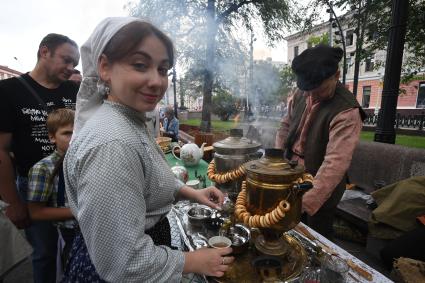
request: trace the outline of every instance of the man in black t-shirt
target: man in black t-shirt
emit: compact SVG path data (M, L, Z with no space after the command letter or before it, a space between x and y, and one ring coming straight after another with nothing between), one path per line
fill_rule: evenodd
M27 208L25 203L28 171L35 163L51 153L55 149L49 140L45 123L49 111L58 108L74 108L78 87L76 83L68 80L79 60L79 53L77 43L65 36L57 34L49 34L41 41L37 54L37 62L35 67L32 71L21 76L29 86L27 86L17 78L12 78L0 81L0 197L9 204L6 214L18 228L30 228L26 230L28 238L36 251L42 237L48 237L53 234L42 234L46 231L45 227L36 232L40 223L35 223L29 227L30 223ZM34 282L54 282L52 277L48 278L41 273L52 267L43 262L43 254L33 253ZM17 178L10 156L10 151L14 153ZM55 268L48 273L56 272Z

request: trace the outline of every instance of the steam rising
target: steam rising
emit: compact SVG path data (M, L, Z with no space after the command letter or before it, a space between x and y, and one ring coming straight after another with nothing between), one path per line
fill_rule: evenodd
M272 147L274 143L276 128L282 115L282 107L278 107L283 99L279 93L280 83L279 72L283 65L276 66L272 64L271 60L255 62L254 67L250 71L250 43L251 35L243 21L219 26L216 41L217 50L214 58L213 71L215 76L214 87L224 89L245 102L242 110L246 110L246 99L248 98L250 109L253 114L249 119L241 119L240 127L247 133L249 124L257 128L259 135L258 140L266 147ZM206 47L208 40L206 36L206 25L205 2L165 0L147 2L141 1L134 6L130 8L132 15L148 19L170 35L174 41L177 53L177 83L181 79L186 82L182 85L178 84L177 94L182 94L202 97L201 87L203 82L203 71L206 65L205 61ZM158 11L164 11L163 6L167 7L166 14L158 14ZM253 70L253 81L250 81L250 74Z

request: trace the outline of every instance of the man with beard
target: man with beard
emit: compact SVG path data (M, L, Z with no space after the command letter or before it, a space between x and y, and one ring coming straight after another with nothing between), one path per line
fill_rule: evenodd
M304 222L327 238L332 238L333 231L332 226L335 209L345 190L345 174L351 162L353 152L359 140L359 136L365 115L353 94L344 87L339 81L340 72L338 65L344 53L341 49L321 45L307 49L294 59L292 63L292 69L296 75L298 88L288 104L288 111L282 122L277 134L275 147L285 149L286 159L295 160L304 165L307 172L314 175L313 188L304 194L302 204L304 215Z
M27 191L28 170L37 162L53 152L54 146L50 143L46 127L46 119L49 112L59 108L74 108L78 87L76 83L68 80L79 60L79 53L77 44L66 36L52 33L43 38L38 49L36 66L32 71L21 76L0 81L0 148L0 197L9 205L6 210L6 215L19 228L26 228L27 237L34 249L33 259L34 282L55 282L56 262L56 247L57 233L55 227L50 223L38 222L30 223L27 206L25 202ZM12 164L11 153L13 153L14 159Z

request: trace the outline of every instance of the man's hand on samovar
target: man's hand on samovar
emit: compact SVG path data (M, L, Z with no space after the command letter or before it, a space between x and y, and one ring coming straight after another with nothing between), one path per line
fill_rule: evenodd
M200 190L196 190L197 194L197 202L208 206L214 209L216 209L221 210L224 200L224 194L217 188L213 186L211 186Z
M302 200L302 213L306 212L308 215L313 216L320 208L326 200L328 198L324 199L321 194L319 194L314 188L304 194Z

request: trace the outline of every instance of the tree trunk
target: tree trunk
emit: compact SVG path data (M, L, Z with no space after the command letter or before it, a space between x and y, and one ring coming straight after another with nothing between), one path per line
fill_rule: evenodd
M183 88L183 81L181 77L180 79L180 92L179 90L180 96L180 106L181 110L183 107L183 109L185 108L184 101L185 96Z
M357 20L357 32L356 34L358 38L356 40L355 62L354 72L353 83L353 93L355 97L357 97L358 89L358 85L359 71L362 54L364 39L365 28L367 17L368 0L367 0L365 5L364 12L360 14ZM360 3L359 12L362 8L361 5L361 1Z
M363 36L363 31L360 31L361 26L361 22L360 15L357 21L357 34L356 32L357 37L356 41L355 60L354 68L353 87L353 93L355 97L357 97L358 89L359 68L360 68L361 57L363 41L362 34Z
M211 119L212 97L212 91L213 87L215 66L214 57L216 50L216 36L218 29L217 25L215 21L215 0L208 0L207 11L207 34L206 41L207 39L206 58L206 66L204 75L203 96L202 120L201 123L200 128L202 132L211 132Z

